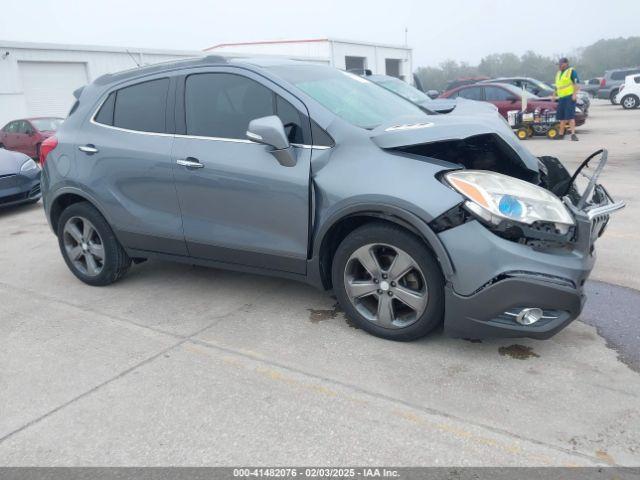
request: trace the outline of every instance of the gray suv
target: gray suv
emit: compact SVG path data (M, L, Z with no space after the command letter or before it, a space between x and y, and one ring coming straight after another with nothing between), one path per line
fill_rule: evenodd
M361 328L378 336L398 340L416 339L444 323L445 332L462 337L505 336L549 337L578 316L583 304L583 285L593 266L593 242L603 232L611 211L621 208L595 183L580 197L568 173L555 158L531 156L499 116L430 115L415 105L361 77L326 66L279 60L228 60L218 57L206 57L103 76L75 93L77 101L61 129L42 145L44 209L68 267L77 278L90 285L107 285L121 278L133 263L158 259L281 276L304 281L323 289L333 289L345 313Z
M640 67L633 67L635 68L615 69L606 71L601 81L600 86L597 92L597 97L601 99L609 99L612 104L616 104L616 97L619 91L620 86L624 84L626 76L640 73Z

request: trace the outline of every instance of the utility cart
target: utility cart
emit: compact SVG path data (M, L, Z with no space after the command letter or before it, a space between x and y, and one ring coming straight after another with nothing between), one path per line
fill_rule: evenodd
M559 133L559 123L556 119L556 112L548 110L541 111L537 109L533 112L525 112L514 110L508 112L508 123L515 132L519 139L524 140L536 135L545 135L552 140L557 137Z

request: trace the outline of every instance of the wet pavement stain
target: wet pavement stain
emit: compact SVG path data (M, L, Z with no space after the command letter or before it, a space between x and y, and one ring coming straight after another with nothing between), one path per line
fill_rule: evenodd
M597 458L609 464L614 464L615 462L613 458L606 451L602 450L598 450L594 453L596 453Z
M15 236L20 235L28 233L27 232L23 230L18 230L13 232L9 235Z
M535 353L531 347L516 344L505 347L499 347L498 352L503 356L509 356L514 359L523 360L534 357L539 359L539 355Z
M309 318L312 323L318 323L326 320L335 319L339 313L343 313L338 304L336 303L332 309L307 309L310 313Z

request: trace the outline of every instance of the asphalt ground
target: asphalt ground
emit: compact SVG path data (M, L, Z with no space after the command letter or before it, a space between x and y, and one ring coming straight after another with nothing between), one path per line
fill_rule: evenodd
M637 214L640 111L627 112L603 103L595 105L579 142L531 139L527 145L536 153L557 155L571 166L602 144L611 148L611 163L602 178L612 194L630 205L611 221L606 235L597 243L600 257L588 290L590 296L582 317L550 340L486 340L475 342L447 338L437 333L412 343L385 342L351 326L330 295L292 281L153 261L134 267L125 279L107 288L91 288L79 282L65 266L39 204L0 212L0 466L255 465L535 466L640 465L640 384L638 371L638 229Z

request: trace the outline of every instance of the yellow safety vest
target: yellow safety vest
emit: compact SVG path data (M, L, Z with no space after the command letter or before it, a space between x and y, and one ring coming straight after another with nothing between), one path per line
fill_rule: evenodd
M558 97L564 97L569 96L573 94L575 89L571 76L574 68L570 67L562 71L558 71L556 75L555 84L556 89Z

